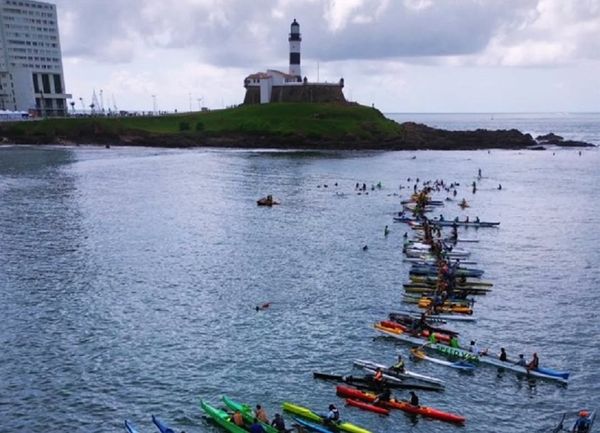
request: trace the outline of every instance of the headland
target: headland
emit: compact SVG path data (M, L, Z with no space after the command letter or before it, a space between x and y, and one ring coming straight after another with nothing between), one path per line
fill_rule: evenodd
M399 123L387 118L377 109L356 104L342 103L277 103L267 104L243 105L233 108L203 112L164 115L153 117L143 116L51 118L32 121L0 123L0 137L4 144L35 144L112 145L175 148L204 147L365 150L465 150L488 149L543 149L545 145L572 147L595 147L589 143L567 140L551 134L535 138L517 130L493 130L449 131L411 122Z

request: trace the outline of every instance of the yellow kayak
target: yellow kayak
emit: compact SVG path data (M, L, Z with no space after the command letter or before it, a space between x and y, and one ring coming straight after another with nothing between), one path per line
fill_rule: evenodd
M311 410L307 408L288 402L284 402L282 405L283 410L301 417L314 422L323 423L323 417L317 414ZM349 433L371 433L370 431L363 428L347 422L342 422L337 425L338 429L345 431Z

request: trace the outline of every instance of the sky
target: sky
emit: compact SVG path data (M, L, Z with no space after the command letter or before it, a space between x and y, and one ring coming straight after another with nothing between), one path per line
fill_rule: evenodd
M204 106L215 109L242 103L244 95L243 80L248 74L269 69L288 70L289 52L288 36L293 18L299 22L302 35L302 74L310 81L336 81L345 78L345 98L390 112L600 112L600 0L173 0L53 0L57 6L66 86L79 106L90 105L94 89L106 107L128 110L150 110L189 111Z

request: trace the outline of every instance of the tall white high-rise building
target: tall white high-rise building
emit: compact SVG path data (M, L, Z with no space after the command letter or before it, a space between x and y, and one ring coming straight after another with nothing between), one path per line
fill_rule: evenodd
M32 112L45 116L58 116L67 114L67 99L71 97L65 90L56 6L52 4L33 0L0 0L0 109Z

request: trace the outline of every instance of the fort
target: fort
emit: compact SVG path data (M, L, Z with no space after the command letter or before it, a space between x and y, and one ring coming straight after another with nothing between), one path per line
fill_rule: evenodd
M247 76L244 80L244 86L246 90L244 104L261 104L281 102L298 102L321 103L328 102L347 103L343 93L344 81L343 77L336 83L318 82L309 82L307 77L302 78L301 71L301 36L299 23L294 19L291 25L288 41L290 49L289 58L289 69L288 73L270 69L265 72L258 72Z

